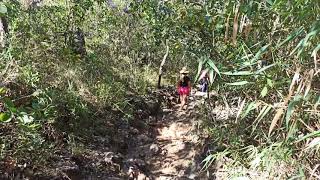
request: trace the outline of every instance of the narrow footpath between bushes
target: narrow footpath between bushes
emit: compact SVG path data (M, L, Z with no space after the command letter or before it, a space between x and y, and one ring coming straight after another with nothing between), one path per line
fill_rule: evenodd
M200 123L198 118L199 112L197 109L201 103L200 99L196 101L194 96L191 96L189 104L187 109L182 111L178 110L179 106L171 101L172 108L163 107L161 115L156 119L150 120L148 124L151 130L149 134L150 135L142 134L137 137L137 143L129 147L129 152L126 159L130 160L128 169L131 179L157 179L161 180L186 179L208 179L200 173L201 171L201 162L203 159L203 154L204 140L202 132L199 128Z

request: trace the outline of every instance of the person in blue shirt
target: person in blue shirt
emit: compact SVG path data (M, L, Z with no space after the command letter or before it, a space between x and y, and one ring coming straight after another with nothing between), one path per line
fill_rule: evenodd
M206 71L203 71L202 76L201 74L199 82L200 86L199 90L202 92L206 92L208 91L209 83L209 79L208 75Z

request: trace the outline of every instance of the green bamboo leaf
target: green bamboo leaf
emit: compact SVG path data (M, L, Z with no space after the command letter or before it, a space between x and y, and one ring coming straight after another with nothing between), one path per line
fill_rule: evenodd
M236 116L236 121L235 121L237 124L238 120L238 119L243 111L245 106L246 99L244 99L241 103L239 107L239 109Z
M264 118L265 115L269 112L272 107L273 106L271 106L268 104L266 104L262 109L257 117L255 121L259 121Z
M267 115L270 110L271 110L272 106L271 106L268 104L266 104L262 109L254 122L253 121L254 126L251 134L253 134L253 133L256 129L256 128L262 119Z
M6 113L0 113L0 122L7 122L11 120L11 119L10 116L11 118L10 114Z
M221 74L232 76L243 76L255 74L253 72L249 71L244 71L232 72L228 71L230 72L222 72Z
M270 85L268 86L272 88L273 87L273 83L271 79L267 79L267 84Z
M245 49L243 44L242 43L242 48L245 55L246 56L244 56L240 59L244 60L242 59L247 59L247 61L251 61L250 60L249 58L253 56L252 54L248 54Z
M294 106L297 104L293 101L289 103L287 111L285 121L286 119L286 128L289 129L289 123L291 116L292 115L294 111Z
M319 149L320 147L320 137L318 137L314 138L311 142L309 142L306 149L309 149L314 148Z
M200 59L199 61L197 74L195 80L196 78L196 81L200 80L198 79L200 75L204 62L203 59Z
M257 108L258 107L256 103L257 102L253 102L249 103L249 104L246 109L245 112L241 115L241 119L245 118L249 113L251 111Z
M8 98L6 98L5 97L4 102L9 111L13 113L17 113L18 110L17 109L14 104L12 100Z
M209 72L210 83L212 84L214 80L214 71L211 69Z
M312 55L312 56L316 56L317 53L320 49L320 44L318 44L316 48L313 50Z
M266 85L262 90L261 92L261 96L264 97L267 95L268 91L268 89Z
M297 121L293 121L292 125L291 123L290 126L287 131L288 131L286 139L288 140L294 138L295 135L298 129L297 126Z
M303 43L304 43L304 39L302 39L298 44L291 52L289 55L291 56L292 55L300 48L301 48Z
M267 50L270 45L270 43L260 48L260 50L259 50L251 61L251 63L252 63L258 60L263 53Z
M211 68L213 68L216 73L221 77L220 72L212 60L208 60L208 63Z
M295 106L299 103L302 97L301 96L297 96L294 98L295 99L291 101L288 106L286 116L285 118L286 122L286 128L289 129L289 123L292 115L294 111Z
M227 85L231 85L238 86L245 85L250 83L252 82L244 81L240 81L238 82L230 83L226 83Z
M319 29L315 29L317 30L314 30L307 34L307 35L304 39L302 45L302 46L298 52L298 54L296 55L300 56L303 51L308 45L309 43L307 42L311 41L311 39L317 35L320 31Z
M296 143L300 142L309 138L314 137L320 137L320 130L316 131L315 131L304 136L300 138L296 141L294 142Z
M272 6L274 2L272 1L274 0L267 0L267 3L271 6Z
M272 64L267 66L266 66L262 68L255 72L255 74L259 74L264 71L276 65L277 64Z
M276 46L276 50L277 49L281 46L290 41L294 39L303 32L303 28L302 26L288 36L286 39Z
M4 94L6 91L7 90L3 87L1 87L0 90L0 95Z
M208 155L202 162L203 163L205 163L202 168L201 170L203 170L209 168L210 166L214 161L217 157L216 155L212 154Z
M298 44L290 54L291 55L297 51L298 51L298 54L296 55L300 56L300 55L308 44L309 39L310 39L318 34L320 31L319 29L314 29L316 30L313 30L306 35L306 37L301 40L300 41Z
M249 60L249 58L253 56L252 54L247 54L249 55L246 55L240 58L242 60L246 59ZM248 62L247 60L246 62Z

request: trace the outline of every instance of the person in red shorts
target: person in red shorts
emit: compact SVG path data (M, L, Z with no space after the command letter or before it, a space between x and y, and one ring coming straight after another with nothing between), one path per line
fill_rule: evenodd
M181 103L180 110L184 108L187 104L188 97L191 91L191 81L188 75L189 73L189 72L186 67L183 67L180 72L180 79L177 84L177 88L179 95L180 101Z

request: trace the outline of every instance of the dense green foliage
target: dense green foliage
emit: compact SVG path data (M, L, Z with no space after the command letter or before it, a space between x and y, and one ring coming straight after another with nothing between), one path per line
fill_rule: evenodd
M284 160L300 159L301 171L306 175L311 173L319 156L320 100L319 60L320 38L320 3L313 0L304 0L224 1L144 1L60 0L51 0L41 2L22 0L4 0L0 5L0 12L2 24L6 21L9 29L5 33L5 45L1 48L0 81L0 126L2 139L0 141L0 159L11 157L19 159L26 153L40 153L52 148L52 144L64 134L69 141L74 136L86 136L79 129L96 131L101 113L113 109L124 113L126 118L130 120L132 108L126 98L129 93L144 94L149 86L154 86L157 80L157 70L165 53L165 47L169 46L169 54L165 66L165 83L172 83L177 80L177 71L184 66L188 66L192 71L194 83L202 69L208 69L212 82L211 89L218 92L218 102L230 103L232 98L239 98L237 116L225 122L208 121L206 127L218 145L225 144L223 153L228 154L245 164L265 168L276 164L266 165L265 160L271 158L276 162ZM218 155L212 154L205 160L209 162ZM205 111L211 110L208 103Z

